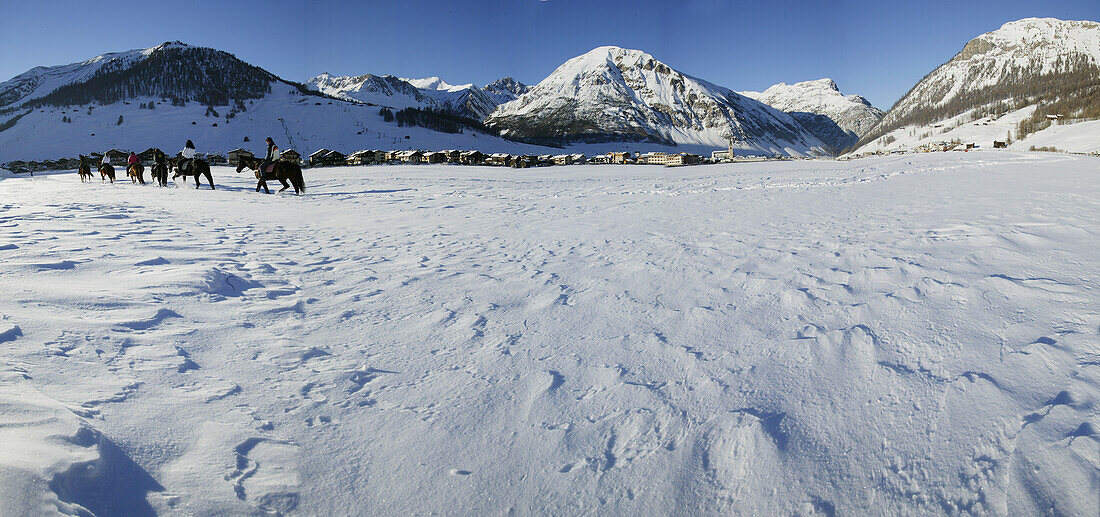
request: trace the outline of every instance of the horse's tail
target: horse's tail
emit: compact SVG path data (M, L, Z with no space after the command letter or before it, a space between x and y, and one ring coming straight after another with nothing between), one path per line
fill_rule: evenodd
M304 178L301 167L295 163L295 181L297 182L300 192L304 193L306 190L306 185L304 181Z

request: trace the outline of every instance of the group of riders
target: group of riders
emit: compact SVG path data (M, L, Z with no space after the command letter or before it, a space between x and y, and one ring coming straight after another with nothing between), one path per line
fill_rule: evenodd
M191 170L196 162L196 149L194 144L191 140L187 140L184 147L180 152L178 160L175 164L179 172L177 176L193 175L197 177L197 172ZM267 154L259 166L258 177L262 183L267 180L267 174L280 157L281 153L271 136L266 138ZM168 157L158 148L153 148L153 154L154 170L168 170ZM130 152L127 161L127 170L143 170L143 164L136 153ZM109 154L105 152L99 166L101 170L111 165ZM81 154L81 170L88 165L85 157ZM111 172L112 183L114 177ZM166 182L166 177L162 182Z

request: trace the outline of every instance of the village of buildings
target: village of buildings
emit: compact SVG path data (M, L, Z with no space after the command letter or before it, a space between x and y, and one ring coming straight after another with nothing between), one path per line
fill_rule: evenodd
M591 156L578 153L553 155L516 155L504 153L487 154L476 150L448 150L438 151L416 150L362 150L347 154L334 150L322 148L304 157L294 149L281 150L279 160L297 163L309 167L325 167L359 165L405 164L446 164L473 165L524 168L563 165L594 164L620 164L661 165L670 167L734 161L756 161L789 159L785 157L737 156L728 150L714 151L709 158L692 153L638 152L613 152ZM79 158L64 158L39 162L17 161L5 164L5 168L17 173L41 170L71 169L79 166ZM254 153L242 148L236 148L224 154L210 153L197 155L212 165L236 165L240 157L255 157ZM113 149L106 152L111 164L124 166L130 151ZM146 164L152 160L155 149L151 148L136 154ZM93 163L99 163L105 153L93 152L88 155Z
M320 149L304 157L292 148L281 152L279 160L297 163L306 167L322 167L400 164L447 164L492 166L518 168L588 164L662 165L669 167L724 163L804 159L825 159L850 160L888 154L927 153L932 152L973 151L984 147L976 143L954 139L950 141L929 142L912 149L878 150L836 157L828 156L793 157L781 155L757 155L739 154L732 148L713 151L709 157L690 153L640 152L621 151L589 156L580 153L535 155L498 153L487 154L476 150L361 150L348 154L325 148ZM0 166L15 173L75 169L79 164L79 158L63 158L55 160L31 161L13 161ZM224 154L199 152L198 156L212 165L236 165L239 157L255 157L254 153L242 148L236 148ZM129 155L127 150L112 149L106 152L111 163L117 166L124 166ZM154 148L136 154L143 162L148 163L153 159ZM1010 141L996 140L991 143L993 149L1006 149ZM100 163L104 153L92 152L87 156L95 163ZM1033 146L1032 151L1059 151L1053 148ZM1061 115L1048 115L1056 124Z

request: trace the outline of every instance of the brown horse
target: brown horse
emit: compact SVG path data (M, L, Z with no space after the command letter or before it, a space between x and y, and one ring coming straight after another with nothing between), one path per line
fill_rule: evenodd
M114 183L115 179L115 172L113 167L109 164L105 164L101 163L98 167L98 171L100 172L101 176L101 182L108 178L109 178L111 183Z
M80 157L80 164L78 168L78 172L81 182L90 181L93 179L93 174L91 173L90 166L87 162L85 157L82 154Z
M261 173L260 168L262 161L258 158L240 156L238 160L236 171L240 173L246 167L253 170L258 181L255 191L259 192L262 187L266 193L270 193L265 179L270 178L278 179L284 187L279 192L286 191L291 185L286 182L289 180L293 186L296 194L304 193L306 189L301 168L296 162L274 161L272 171L266 174L267 178Z
M144 174L144 166L140 163L135 163L128 166L127 171L128 176L131 178L132 183L140 183L141 185L145 185Z
M215 189L209 165L207 162L199 159L193 159L187 171L181 171L178 166L180 158L172 158L168 160L175 171L172 179L183 176L186 183L186 176L193 176L196 182L196 189L201 187L200 175L205 175L213 191Z

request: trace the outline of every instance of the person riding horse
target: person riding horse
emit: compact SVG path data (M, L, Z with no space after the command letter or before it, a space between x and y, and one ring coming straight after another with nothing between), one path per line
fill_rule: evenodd
M152 174L161 186L167 186L167 171L168 173L167 156L158 148L154 148L152 157L153 161L153 165Z
M180 154L183 159L178 166L181 173L190 169L194 161L196 151L195 146L192 141L188 139L183 149Z
M279 149L271 137L266 137L267 149L267 153L262 163L261 164L259 172L261 181L267 181L268 168L280 157L280 151Z
M128 157L127 162L128 167L137 164L141 164L140 160L136 154L132 151L131 151Z

